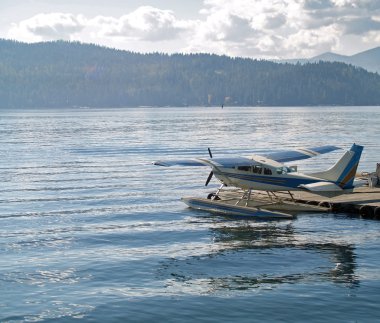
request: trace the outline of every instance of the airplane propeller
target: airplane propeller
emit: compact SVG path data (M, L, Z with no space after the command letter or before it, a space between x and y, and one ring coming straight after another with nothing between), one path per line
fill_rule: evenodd
M205 186L209 186L208 185L213 176L213 171L211 171L206 181Z
M211 171L206 181L205 186L209 186L208 185L213 176L213 171ZM208 150L210 158L213 158L212 153L210 148L208 148Z

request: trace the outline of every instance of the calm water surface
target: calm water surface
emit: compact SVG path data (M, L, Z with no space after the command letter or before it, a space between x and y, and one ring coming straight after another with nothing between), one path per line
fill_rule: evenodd
M228 108L98 109L18 111L0 111L0 322L67 322L75 320L98 322L138 321L193 322L235 321L240 322L374 322L380 319L380 222L353 218L344 214L301 214L295 220L258 222L224 217L189 209L179 201L181 196L205 196L219 185L215 180L204 188L209 169L163 168L150 165L151 161L166 158L207 156L207 147L211 147L214 155L244 155L265 150L331 144L347 148L354 142L365 145L360 170L373 171L380 160L380 107L259 108ZM335 152L298 164L301 172L330 167L342 152Z

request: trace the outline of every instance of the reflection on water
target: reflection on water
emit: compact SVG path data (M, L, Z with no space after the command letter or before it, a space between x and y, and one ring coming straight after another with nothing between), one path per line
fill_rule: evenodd
M205 255L188 257L184 259L171 259L162 262L158 277L162 279L166 276L168 280L168 288L180 289L179 284L183 285L184 291L188 285L197 285L197 289L203 294L212 294L229 291L240 291L252 289L271 289L281 284L331 282L343 285L348 288L354 288L359 286L359 279L355 274L356 265L355 260L354 246L349 244L321 243L311 243L297 239L297 233L292 224L282 226L277 223L267 223L250 223L243 225L211 228L212 239L215 246L210 254Z

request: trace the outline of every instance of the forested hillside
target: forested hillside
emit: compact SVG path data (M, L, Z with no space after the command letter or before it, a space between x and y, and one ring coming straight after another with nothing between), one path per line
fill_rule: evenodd
M59 41L46 43L28 44L4 40L0 40L0 107L6 108L87 106L92 107L144 106L230 105L249 106L262 105L266 106L335 105L380 105L380 76L352 66L341 63L321 62L296 65L205 54L176 55L154 54L141 54L111 49L92 45Z

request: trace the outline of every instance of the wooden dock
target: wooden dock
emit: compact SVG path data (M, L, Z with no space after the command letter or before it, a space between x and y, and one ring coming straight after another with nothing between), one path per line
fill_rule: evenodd
M254 200L273 199L277 198L284 201L294 201L301 204L320 206L331 212L339 213L341 212L359 216L366 219L373 219L380 220L380 187L371 187L365 186L354 189L352 192L333 196L321 195L305 191L292 191L293 200L288 192L282 192L268 193L264 191L252 191L251 198ZM227 190L221 192L220 195L223 198L226 194L231 197L235 196L236 200L243 195L243 190Z
M360 215L363 218L380 220L380 187L375 187L371 188L366 186L354 189L352 193L348 193L335 196L324 196L304 191L297 192L292 192L294 198L298 203L302 203L318 205L326 207L333 212L341 212ZM287 198L288 193L281 193L280 196Z

